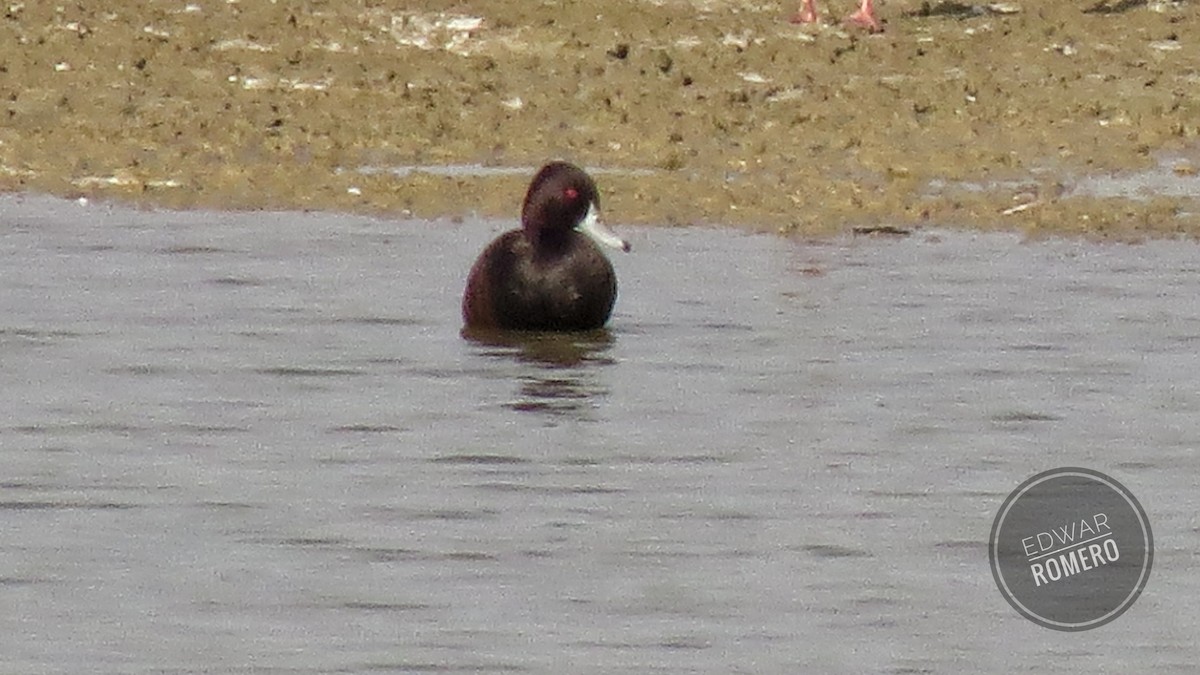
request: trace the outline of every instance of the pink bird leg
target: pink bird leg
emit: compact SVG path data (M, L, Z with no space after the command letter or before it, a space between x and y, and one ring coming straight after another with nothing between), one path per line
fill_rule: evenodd
M815 0L803 0L800 10L789 21L797 24L816 23L817 17L815 6Z
M847 23L863 28L873 33L883 31L883 27L875 14L874 5L874 0L862 0L858 10L845 19ZM814 0L802 0L801 9L789 20L793 23L815 23L818 18Z

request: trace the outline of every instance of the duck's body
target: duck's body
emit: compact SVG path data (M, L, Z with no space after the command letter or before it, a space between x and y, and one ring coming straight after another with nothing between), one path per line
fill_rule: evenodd
M509 231L492 242L477 259L470 272L461 307L466 328L553 331L580 331L601 328L610 316L617 294L616 276L611 263L584 231L612 246L628 251L629 245L605 229L599 220L599 199L593 180L580 169L564 162L548 163L532 180L522 211L522 229Z
M568 232L560 250L552 254L538 252L523 230L513 230L504 234L488 246L472 268L463 302L463 320L468 327L526 330L563 331L587 330L602 327L608 319L615 303L617 287L616 277L611 263L587 236L575 231Z

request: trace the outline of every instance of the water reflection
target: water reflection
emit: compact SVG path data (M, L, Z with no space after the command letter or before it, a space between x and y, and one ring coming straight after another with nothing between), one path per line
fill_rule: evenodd
M464 329L461 336L479 348L480 355L514 362L527 367L518 369L516 376L519 398L505 406L519 412L581 417L600 399L608 394L608 390L596 376L596 367L613 365L616 361L607 354L614 342L611 332L606 329L585 332L565 333Z
M568 368L587 363L605 365L612 365L613 359L602 355L610 349L614 341L612 334L608 329L572 333L463 329L462 337L480 347L480 354L486 356L514 358L522 362L536 364L549 368Z

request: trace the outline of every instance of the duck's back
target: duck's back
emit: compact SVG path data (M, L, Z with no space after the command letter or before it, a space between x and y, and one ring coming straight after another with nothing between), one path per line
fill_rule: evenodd
M615 302L617 290L616 276L610 262L588 237L572 231L560 251L537 256L529 240L521 230L513 230L496 239L480 256L471 270L463 300L463 316L466 327L558 331L588 330L602 327L609 317Z

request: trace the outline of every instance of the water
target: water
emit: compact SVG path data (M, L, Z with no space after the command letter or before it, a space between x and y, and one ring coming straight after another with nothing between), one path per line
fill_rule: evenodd
M1001 212L1005 214L1017 213L1040 204L1039 191L1061 191L1064 198L1085 197L1104 199L1116 198L1143 201L1161 198L1194 198L1200 194L1200 176L1196 173L1192 159L1185 154L1165 154L1160 156L1156 166L1141 170L1064 176L1047 169L1039 171L1043 178L1057 179L1040 185L1036 181L1008 180L982 182L931 180L929 195L938 195L960 190L975 193L1014 192L1014 201L1021 202ZM1040 195L1051 198L1056 195Z
M1120 246L1067 242L1022 243L1013 236L942 233L808 243L725 230L624 228L635 250L614 258L622 289L610 331L566 343L488 344L459 338L458 300L466 269L503 223L407 222L315 214L163 213L11 195L0 199L0 673L392 672L611 673L983 672L1192 671L1198 657L1197 504L1200 434L1200 246L1179 241ZM985 551L993 517L1010 489L1040 470L1073 464L1107 472L1130 487L1148 511L1158 546L1146 592L1124 616L1097 630L1069 635L1042 629L1016 615L995 589Z

